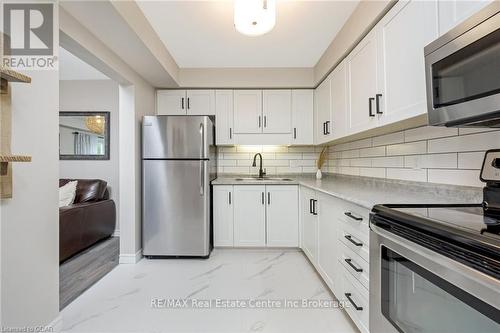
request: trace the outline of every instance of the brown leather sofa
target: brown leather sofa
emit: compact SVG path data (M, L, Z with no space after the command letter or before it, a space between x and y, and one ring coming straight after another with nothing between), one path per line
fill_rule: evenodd
M103 239L110 237L114 233L116 222L116 207L114 201L109 199L109 192L107 188L107 182L101 180L77 179L78 183L77 185L75 201L72 205L60 208L60 217L59 221L60 227L60 263ZM60 187L73 180L71 179L59 179L59 185Z

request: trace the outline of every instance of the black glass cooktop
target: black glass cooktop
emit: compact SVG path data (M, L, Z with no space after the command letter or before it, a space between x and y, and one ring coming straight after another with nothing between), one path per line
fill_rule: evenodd
M472 205L378 205L373 208L370 223L411 241L472 266L496 277L500 278L500 218L483 215L483 208L481 204Z

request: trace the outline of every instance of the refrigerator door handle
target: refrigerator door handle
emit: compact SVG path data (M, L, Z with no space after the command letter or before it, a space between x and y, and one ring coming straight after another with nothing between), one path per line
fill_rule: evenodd
M205 175L205 162L206 161L202 160L200 162L200 196L204 196Z
M204 124L202 123L200 123L200 127L201 145L201 158L205 158L205 146L204 129Z

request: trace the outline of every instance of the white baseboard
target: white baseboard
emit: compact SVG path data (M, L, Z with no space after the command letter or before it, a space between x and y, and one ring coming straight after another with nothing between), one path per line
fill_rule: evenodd
M118 229L116 229L113 234L113 237L120 237L120 230Z
M57 333L62 331L62 316L60 313L54 320L45 327L45 332L52 332Z
M142 249L140 249L134 254L120 254L119 259L119 263L122 264L135 264L139 262L142 258Z

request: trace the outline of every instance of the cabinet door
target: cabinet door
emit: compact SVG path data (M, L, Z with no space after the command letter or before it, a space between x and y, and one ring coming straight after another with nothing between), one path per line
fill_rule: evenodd
M314 212L314 203L316 199L315 191L305 187L301 187L301 193L302 237L302 248L304 252L312 263L316 265L317 259L317 217Z
M291 103L292 99L291 90L263 90L263 133L282 134L291 133L291 112L292 114Z
M213 187L213 197L214 231L214 246L221 247L229 246L230 247L234 246L233 235L233 186L226 186L218 185Z
M379 125L385 125L427 113L425 73L423 47L438 37L438 18L437 1L399 1L382 19L377 26L378 57L379 81L375 104L380 118Z
M186 90L157 90L157 102L156 106L157 110L157 115L185 115L187 106L186 99Z
M234 90L234 132L243 134L262 133L262 90Z
M265 185L259 185L257 186L249 185L234 186L234 245L248 247L263 247L266 245L265 214Z
M315 95L316 128L316 143L319 144L327 142L329 137L327 127L329 124L331 127L331 81L329 76L316 88Z
M356 47L349 55L346 63L348 74L348 103L349 107L348 120L348 130L349 134L357 133L377 126L377 119L375 107L375 96L377 92L377 54L376 31L372 30Z
M313 117L314 102L313 97L314 91L310 89L305 89L301 90L292 90L292 137L291 141L292 145L312 145L314 142Z
M266 225L267 247L298 247L298 213L298 190L297 186L289 185L270 185L266 187L266 201L267 205L266 210L266 217L267 221Z
M339 223L336 217L337 213L336 206L336 200L330 196L319 193L318 198L321 208L318 214L318 267L327 284L334 293L340 292L341 290L339 283L340 266L338 259L338 225Z
M343 61L333 70L331 77L331 116L332 122L329 128L330 132L331 132L329 136L333 139L345 136L347 132L347 116L348 112L347 105L347 74L345 61Z
M233 127L233 90L218 90L215 92L216 110L216 145L230 145L234 144Z
M214 90L187 90L187 97L186 106L188 115L215 115L215 102L216 102Z
M494 0L440 0L438 1L439 11L439 34L442 35L449 31L452 28L481 9L485 6Z

